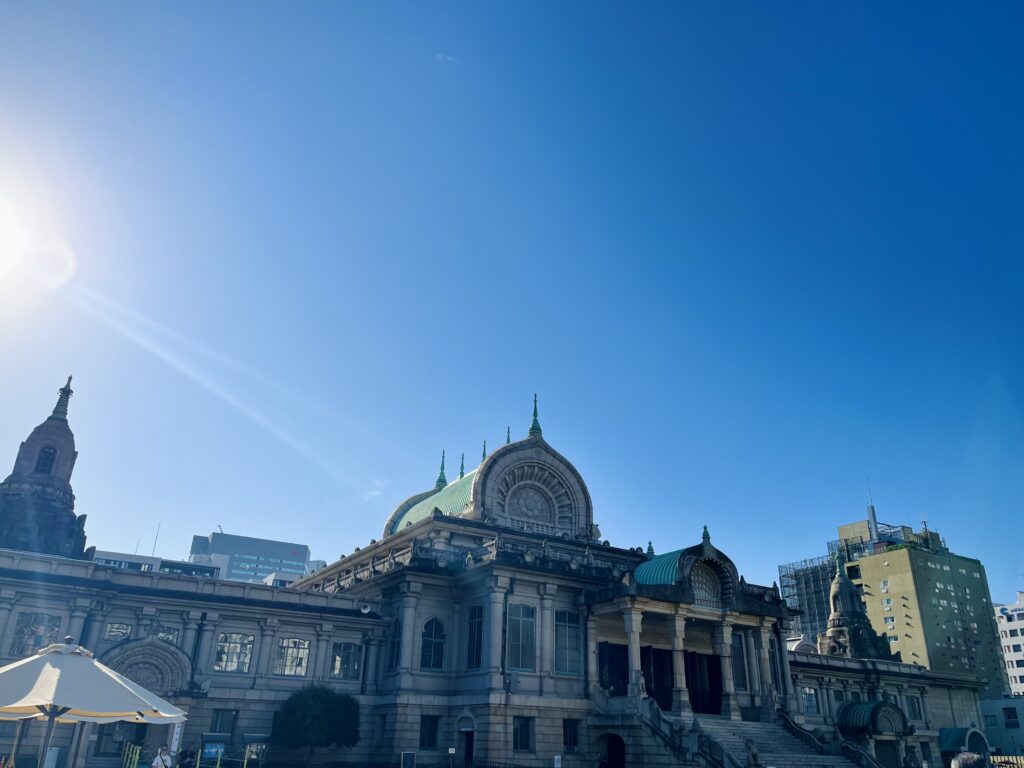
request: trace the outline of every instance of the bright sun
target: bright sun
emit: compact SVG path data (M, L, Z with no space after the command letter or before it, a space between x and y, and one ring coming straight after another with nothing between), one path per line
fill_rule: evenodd
M0 301L8 304L34 298L66 285L75 274L76 262L75 255L69 243L61 236L59 226L25 206L18 206L0 191Z

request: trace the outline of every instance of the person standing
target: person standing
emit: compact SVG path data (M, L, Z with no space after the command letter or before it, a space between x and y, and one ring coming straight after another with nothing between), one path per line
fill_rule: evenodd
M178 768L195 768L196 764L196 752L193 747L190 745L178 753Z
M151 768L171 768L172 764L172 761L166 746L162 746L157 754L154 758L151 764Z

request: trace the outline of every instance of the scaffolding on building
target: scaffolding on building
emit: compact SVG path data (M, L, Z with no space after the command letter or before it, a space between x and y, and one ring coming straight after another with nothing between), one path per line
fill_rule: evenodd
M815 557L779 566L780 584L781 594L789 606L799 610L802 614L794 618L791 634L798 634L813 642L819 634L824 634L830 612L828 599L831 583L835 575L835 564L832 556Z

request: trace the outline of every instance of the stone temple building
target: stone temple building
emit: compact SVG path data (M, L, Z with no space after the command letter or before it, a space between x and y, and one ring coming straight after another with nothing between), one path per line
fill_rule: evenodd
M127 572L23 546L0 551L0 661L7 663L68 633L96 652L98 658L190 712L182 734L144 725L91 728L80 765L114 765L122 743L195 743L237 756L247 743L266 741L276 709L297 688L316 681L351 694L361 702L360 743L352 750L323 752L323 764L396 765L414 756L419 765L494 766L574 766L677 765L734 768L748 764L908 768L945 761L967 746L985 751L976 679L899 663L884 655L848 582L833 583L832 617L822 643L788 648L790 611L776 587L752 584L698 521L674 552L618 547L602 539L584 477L543 435L535 403L528 436L506 444L448 482L444 459L435 485L402 501L384 523L381 538L285 589L171 574ZM297 762L286 754L270 752L279 765ZM0 730L0 755L13 736Z

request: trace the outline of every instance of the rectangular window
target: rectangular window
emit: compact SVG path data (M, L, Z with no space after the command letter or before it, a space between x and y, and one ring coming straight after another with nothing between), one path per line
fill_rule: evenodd
M804 701L804 714L818 714L820 711L817 689L806 687L802 690Z
M921 741L921 753L922 761L930 766L931 765L932 757L931 744L926 741Z
M507 650L506 654L508 669L519 671L535 671L535 608L522 604L514 604L509 606L507 634Z
M529 717L513 717L513 751L530 752L533 748L533 725L534 719Z
M1020 633L1018 629L1010 629L1008 632L1010 637L1017 637L1021 634Z
M272 672L276 675L302 676L306 674L310 642L307 640L295 638L281 638L278 642L277 651Z
M35 650L57 642L61 623L60 617L41 613L31 613L21 612L18 616L10 649L10 655L19 658L32 654Z
M563 719L563 751L567 753L574 753L578 751L579 745L579 725L580 721L575 719Z
M879 587L882 589L888 589L889 587L889 582L887 579L883 580L879 583Z
M1019 729L1020 727L1019 717L1015 707L1003 707L1004 723L1004 727L1007 729Z
M1015 663L1016 667L1020 668L1024 668L1024 660L1017 660Z
M118 642L126 640L130 638L132 633L132 626L125 623L108 623L105 628L104 639Z
M834 690L833 693L834 701L838 703L845 702L846 698L844 690Z
M744 648L744 637L741 632L733 631L732 636L731 662L732 664L734 688L737 690L747 691L748 687Z
M851 691L850 698L851 702L860 702L862 699L861 693L858 691Z
M439 717L434 715L421 715L420 722L419 748L425 750L435 750L437 747L438 735Z
M559 674L578 676L582 675L581 636L579 615L573 611L555 611L555 672Z
M225 734L233 734L237 717L238 711L231 709L214 709L212 715L210 727L210 731L214 733Z
M254 636L240 633L221 633L218 640L213 670L220 672L248 672L250 664L254 642Z
M919 721L923 720L923 712L920 698L916 696L910 696L906 696L907 710L908 715L911 720Z
M333 643L331 676L336 678L349 679L359 679L362 671L362 645L350 642Z
M894 603L891 597L887 597L882 599L882 602L881 600L883 606L890 606Z
M1012 647L1012 651L1016 653L1018 653L1022 651L1022 645L1020 644L1013 644Z
M469 608L467 663L467 669L473 670L481 668L482 664L483 629L483 605L476 605Z

